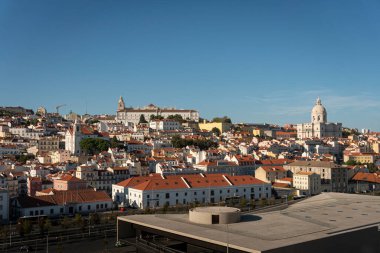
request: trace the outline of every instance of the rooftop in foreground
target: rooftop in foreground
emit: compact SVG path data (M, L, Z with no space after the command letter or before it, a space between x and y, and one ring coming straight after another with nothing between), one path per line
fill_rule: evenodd
M223 224L215 224L211 225L197 224L190 222L188 215L179 214L173 215L140 215L120 217L118 220L175 234L221 246L226 246L228 237L229 247L246 252L261 252L284 247L305 242L326 238L336 235L375 226L380 223L380 197L337 193L323 193L290 206L285 210L259 214L244 214L241 218L241 222L227 225Z

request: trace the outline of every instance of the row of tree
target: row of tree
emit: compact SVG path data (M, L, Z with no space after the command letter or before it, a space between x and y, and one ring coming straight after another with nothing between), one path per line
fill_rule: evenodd
M173 115L169 115L167 118L167 119L171 119L179 122L180 123L186 122L185 121L181 115L177 114ZM155 120L160 120L164 119L164 117L160 115L151 115L150 117L150 121ZM139 124L144 123L148 123L148 121L146 120L144 115L140 115Z
M206 150L210 148L217 148L219 144L211 140L203 139L184 139L177 135L175 137L174 135L171 141L173 147L178 148L182 148L188 146L196 146L200 148L202 150Z

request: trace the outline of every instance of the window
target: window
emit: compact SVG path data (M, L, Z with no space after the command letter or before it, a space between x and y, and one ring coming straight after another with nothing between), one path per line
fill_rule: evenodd
M78 209L80 211L82 211L82 206L79 206Z
M62 208L60 208L60 213L63 213L64 209Z
M89 206L88 204L87 209L90 210L91 208L90 204Z
M96 209L99 209L99 204L97 204L96 207Z
M50 214L54 214L54 209L50 209Z

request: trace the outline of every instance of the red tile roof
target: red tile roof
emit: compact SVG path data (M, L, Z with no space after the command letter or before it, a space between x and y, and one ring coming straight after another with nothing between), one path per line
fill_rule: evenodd
M40 206L63 205L67 203L82 203L105 202L112 202L112 200L105 191L83 190L78 191L74 190L72 191L57 191L52 195L47 195L32 197L28 196L18 197L17 199L20 204L22 208L30 208Z
M351 179L357 181L362 181L374 183L380 184L380 174L374 173L369 173L359 172Z
M261 166L260 168L264 169L267 172L273 172L271 171L280 172L285 172L286 170L281 166Z
M231 184L235 186L241 185L260 184L266 184L266 183L251 176L233 176L221 174L191 174L189 175L171 175L163 177L137 177L126 180L121 183L117 184L121 186L128 187L139 190L148 190L171 189L196 188L207 188L224 187L231 186Z

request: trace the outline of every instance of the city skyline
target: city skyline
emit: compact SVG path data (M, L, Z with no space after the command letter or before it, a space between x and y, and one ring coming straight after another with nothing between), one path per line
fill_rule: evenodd
M100 1L67 1L63 2L37 1L32 2L2 1L0 5L0 57L0 85L2 89L0 100L2 106L23 106L34 110L43 105L52 113L59 104L68 104L59 111L66 114L71 110L80 114L87 112L91 114L115 114L119 96L123 96L127 106L142 106L152 103L159 106L197 109L204 118L227 115L235 122L264 122L278 124L308 122L315 99L319 96L327 109L329 122L342 122L344 127L367 128L376 131L380 131L379 112L380 102L376 96L379 87L378 79L380 30L379 3L375 1L359 2L355 1L281 2L268 1L264 3L256 1L235 3L223 1L181 3L171 2L148 2L139 3L116 1L111 5Z

